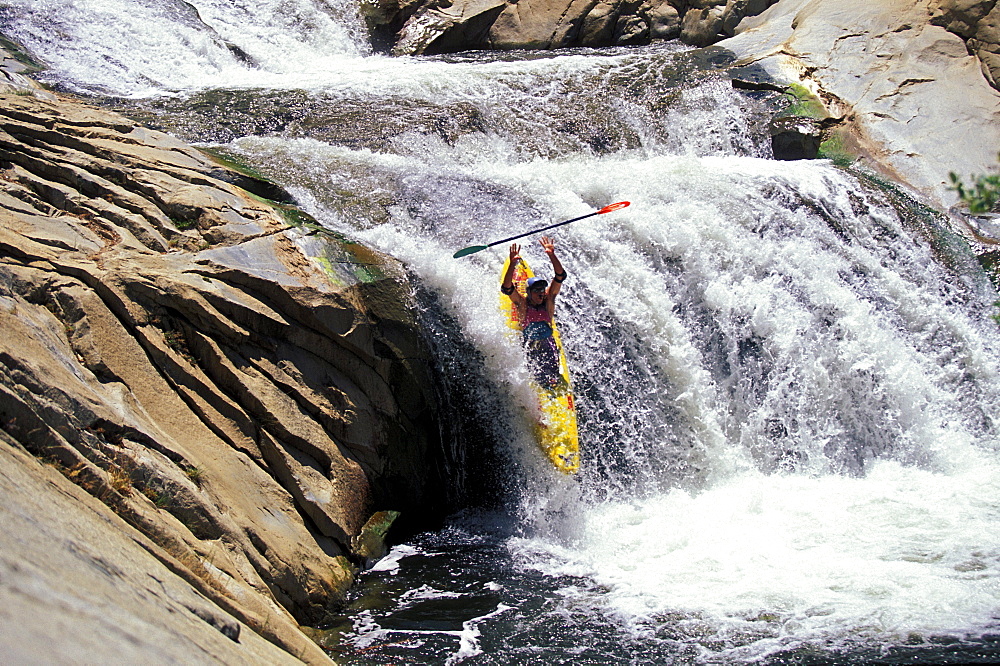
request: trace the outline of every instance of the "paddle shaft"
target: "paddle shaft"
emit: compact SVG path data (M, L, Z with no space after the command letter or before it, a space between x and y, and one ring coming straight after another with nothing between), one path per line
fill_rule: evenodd
M630 205L629 201L624 201L606 206L598 211L568 220L556 223L507 238L493 242L487 245L477 246L471 246L458 251L452 256L455 258L463 257L503 243L558 227L564 225L587 218L621 209Z
M577 221L598 215L605 211L598 211L575 218L550 225L507 238L493 242L484 247L488 248L527 236L545 231Z

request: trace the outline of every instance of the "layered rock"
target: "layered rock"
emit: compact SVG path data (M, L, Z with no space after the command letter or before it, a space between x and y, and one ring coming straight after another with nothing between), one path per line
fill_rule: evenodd
M45 624L53 604L65 607L90 597L86 583L99 569L94 595L143 580L163 604L123 597L123 613L148 614L154 606L186 625L196 621L245 645L218 653L225 662L274 661L246 627L298 658L319 664L326 657L297 627L319 621L378 546L362 528L376 512L401 510L410 516L434 504L440 485L433 367L414 320L404 268L393 260L328 233L292 225L297 212L238 187L277 197L267 184L217 164L181 142L102 110L23 94L0 94L0 438L5 481L14 495L44 486L37 503L5 496L4 524L40 531L55 552L0 583L5 598L17 597L18 616L1 634L5 653L43 656L18 638ZM160 661L151 639L142 639L138 623L114 634L87 657L112 659L124 643L147 647L149 659ZM0 561L10 570L25 553L0 540ZM63 474L39 476L39 466L19 448ZM89 525L60 540L62 522L82 525ZM378 513L378 536L385 535L385 513ZM68 486L69 481L90 493L88 499Z
M250 630L176 573L183 565L166 557L160 548L55 469L24 452L4 431L0 431L0 526L5 536L0 553L0 640L6 664L111 663L172 663L273 664L328 663L323 654L301 639L297 647L300 660ZM292 632L276 624L275 630L286 634L285 643L290 647Z
M379 0L362 4L362 9L377 45L396 54L432 54L474 49L551 49L578 46L594 47L647 44L653 40L679 38L687 44L705 46L732 35L742 18L760 13L777 0L428 0Z

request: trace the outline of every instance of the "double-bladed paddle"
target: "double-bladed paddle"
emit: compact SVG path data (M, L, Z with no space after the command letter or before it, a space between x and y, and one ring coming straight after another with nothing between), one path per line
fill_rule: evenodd
M458 258L472 254L496 245L504 243L520 238L587 218L594 216L611 212L621 209L630 205L629 201L623 201L617 203L611 204L595 212L568 220L533 230L517 235L490 243L486 245L479 245L467 247L454 253L453 258Z

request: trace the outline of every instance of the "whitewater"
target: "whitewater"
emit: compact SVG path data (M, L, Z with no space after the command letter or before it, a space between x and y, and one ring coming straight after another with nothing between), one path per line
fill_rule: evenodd
M320 223L403 260L414 277L450 396L457 496L473 497L441 532L417 536L367 573L341 617L337 659L346 663L386 663L392 659L441 663L829 663L938 658L957 648L967 661L991 649L1000 603L1000 432L1000 329L992 319L997 293L941 218L869 174L823 161L773 161L765 128L774 100L733 89L726 76L690 49L665 44L648 48L394 58L371 53L356 4L321 1L12 0L0 16L2 28L48 65L45 81L169 124L172 114L186 121L169 129L238 157L286 187ZM558 229L556 246L569 274L557 310L578 397L583 465L578 479L555 474L532 440L526 368L497 311L497 285L504 247L453 260L454 250L587 213L620 199L633 202L629 209ZM536 271L550 272L538 242L528 238L524 252Z

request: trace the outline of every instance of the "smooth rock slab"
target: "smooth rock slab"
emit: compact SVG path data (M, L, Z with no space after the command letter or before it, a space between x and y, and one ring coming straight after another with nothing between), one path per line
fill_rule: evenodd
M53 470L12 445L0 433L0 540L0 643L5 663L91 664L96 663L148 663L301 664L299 660L261 638L199 594L148 552L155 547L98 501ZM322 653L315 649L311 661L322 664Z
M734 52L744 64L758 63L780 80L802 84L820 94L830 105L847 107L854 130L878 167L894 179L909 185L935 207L946 210L957 198L948 188L951 170L963 175L986 172L996 165L1000 144L1000 95L983 76L978 59L970 55L960 37L931 23L931 3L896 0L873 2L866 0L782 0L763 13L740 23L735 37L718 44Z

